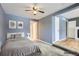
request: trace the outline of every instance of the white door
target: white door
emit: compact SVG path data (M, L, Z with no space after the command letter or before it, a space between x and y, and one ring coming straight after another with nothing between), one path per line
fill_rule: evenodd
M32 41L37 40L37 21L30 21L30 36Z
M67 28L68 26L67 33L67 37L70 38L75 38L75 33L76 21L69 21L68 24Z
M55 16L55 42L59 40L59 17Z

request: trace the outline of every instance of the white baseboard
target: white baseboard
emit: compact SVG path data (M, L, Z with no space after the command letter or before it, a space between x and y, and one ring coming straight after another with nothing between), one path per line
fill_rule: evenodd
M46 44L51 45L53 45L49 43L39 39L39 41L40 41Z
M52 42L52 44L39 39L39 41L40 41L46 44L51 45L55 43L56 42L58 41L56 41ZM65 40L67 38L62 38L64 39L57 40L60 41Z
M68 39L76 39L74 38L68 37Z
M68 38L62 38L64 39L60 39L59 41L66 40Z
M59 41L66 40L66 38L62 38L64 39L57 40ZM54 41L53 44L57 42L58 41Z

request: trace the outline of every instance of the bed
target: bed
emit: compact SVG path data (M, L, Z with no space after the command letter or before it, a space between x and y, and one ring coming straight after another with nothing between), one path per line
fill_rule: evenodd
M19 38L8 39L3 47L2 47L0 55L3 56L37 56L41 54L41 52L38 46L33 43L33 42L26 38L21 37L17 37Z

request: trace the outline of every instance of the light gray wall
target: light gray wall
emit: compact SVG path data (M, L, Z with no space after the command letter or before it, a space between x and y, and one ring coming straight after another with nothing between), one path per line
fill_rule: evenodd
M52 40L51 38L52 42L52 44L55 40L55 17L53 15L51 21L52 19Z
M6 24L6 16L4 11L0 3L0 47L3 45L6 39L6 31L7 33Z
M61 16L60 17L60 23L59 30L60 28L59 33L60 31L59 35L60 33L60 39L66 38L66 18L65 18ZM65 20L64 21L64 19L65 19Z
M51 15L49 16L48 16L40 20L39 21L39 36L40 40L44 41L51 44L55 41L55 17ZM60 27L59 32L59 36L60 34L59 38L60 40L66 38L66 21L62 19L64 19L64 17L60 17L59 23L60 21L59 25L60 23L59 29Z
M39 38L43 41L50 43L52 43L52 39L51 41L52 37L52 16L48 16L44 18L39 21Z

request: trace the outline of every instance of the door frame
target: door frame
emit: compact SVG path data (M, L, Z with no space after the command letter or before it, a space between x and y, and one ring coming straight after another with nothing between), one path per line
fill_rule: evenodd
M55 16L55 42L58 41L59 41L59 28L60 24L59 26L60 20L59 22L60 18L57 16Z
M38 27L38 22L36 21L31 20L30 23L30 37L32 41L35 40L37 40L38 35L37 34L38 29L37 25Z

